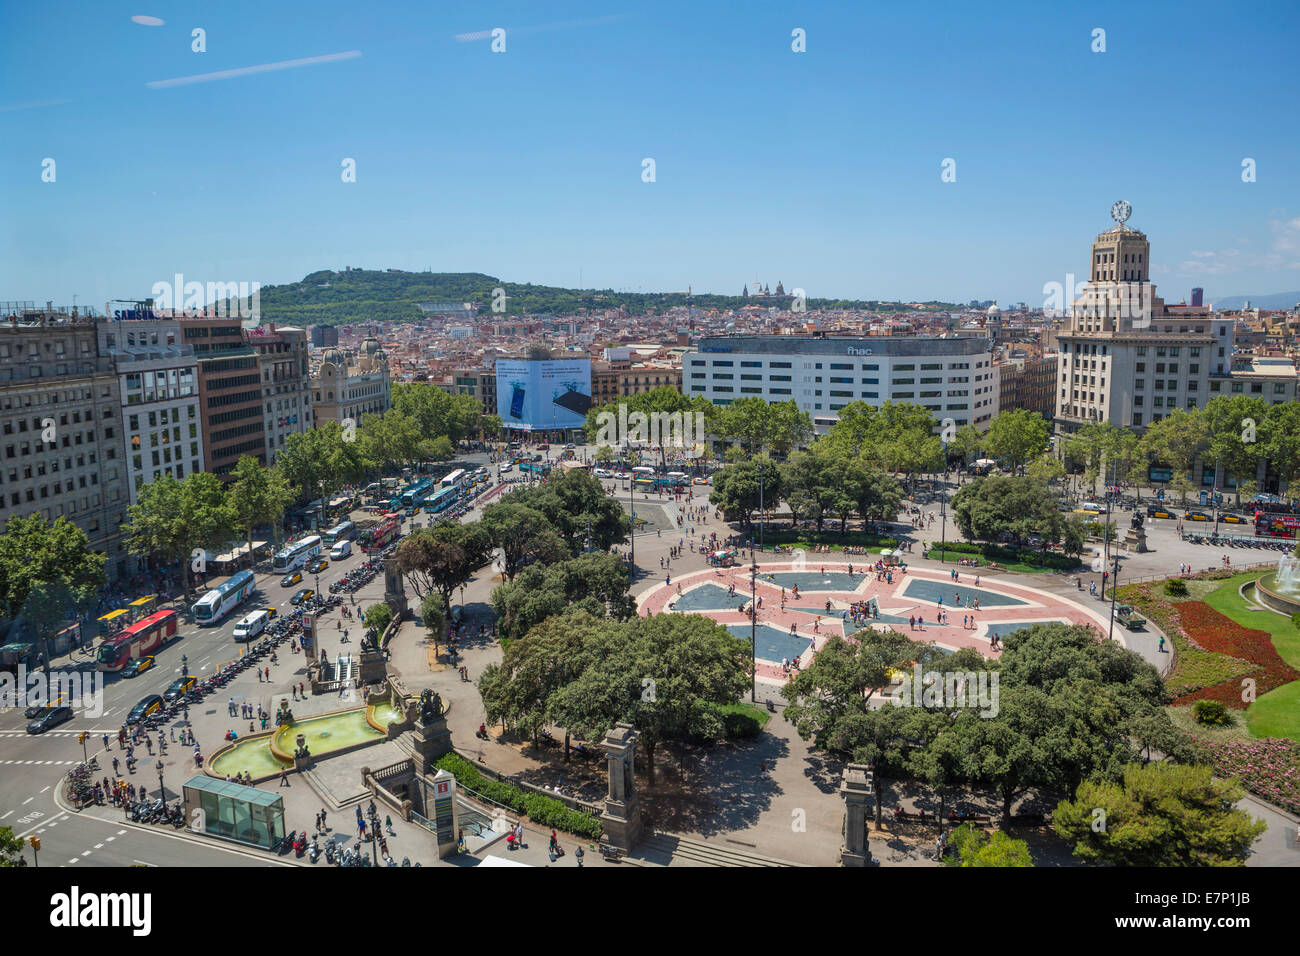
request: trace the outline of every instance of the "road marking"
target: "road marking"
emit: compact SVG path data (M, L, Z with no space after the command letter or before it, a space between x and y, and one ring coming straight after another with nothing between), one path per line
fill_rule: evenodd
M103 843L99 843L95 845L93 849L96 850L103 848L104 844Z
M10 810L2 816L0 816L0 820L6 819L14 813L15 811Z
M126 834L128 831L125 829L120 829L117 833L118 836Z
M74 858L70 860L69 859L69 864L74 864L78 862L80 858Z
M133 859L132 863L133 862L144 866L151 867L156 867L156 865L142 860L137 859Z
M88 851L83 851L81 855L83 858L88 856L90 855L92 851L90 850L86 850Z
M23 806L27 806L26 805L34 800L34 797L30 797L26 799L28 800L23 801Z
M39 792L43 794L52 788L49 786L46 787Z

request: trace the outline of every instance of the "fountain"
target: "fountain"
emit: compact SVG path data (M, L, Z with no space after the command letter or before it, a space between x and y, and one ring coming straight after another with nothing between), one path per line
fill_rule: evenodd
M1290 615L1300 613L1300 557L1285 553L1279 560L1276 571L1268 573L1256 581L1256 596L1260 603L1278 612Z

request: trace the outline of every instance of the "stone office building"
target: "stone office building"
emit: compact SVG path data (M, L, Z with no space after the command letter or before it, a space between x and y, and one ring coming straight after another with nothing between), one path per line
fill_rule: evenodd
M259 358L264 406L265 461L270 465L285 448L287 436L304 432L312 426L310 367L307 334L303 329L287 326L277 328L273 322L247 330L247 339Z
M118 380L122 403L124 452L129 472L130 503L137 504L142 488L167 474L179 480L204 468L198 362L193 348L182 343L182 332L176 319L105 320L99 324L98 337L101 353L109 357Z
M86 532L91 548L107 557L105 572L111 578L128 573L127 556L123 548L121 528L129 501L127 466L122 459L121 387L108 357L99 354L94 317L76 309L10 304L0 307L0 426L4 458L0 463L0 525L12 517L39 514L50 523L63 516Z

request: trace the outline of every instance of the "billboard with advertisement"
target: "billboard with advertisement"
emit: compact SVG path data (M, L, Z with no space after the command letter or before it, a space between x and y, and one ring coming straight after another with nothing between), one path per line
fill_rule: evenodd
M495 367L497 386L497 413L506 428L528 431L579 428L585 423L587 412L591 405L591 367L590 358L553 360L498 360Z

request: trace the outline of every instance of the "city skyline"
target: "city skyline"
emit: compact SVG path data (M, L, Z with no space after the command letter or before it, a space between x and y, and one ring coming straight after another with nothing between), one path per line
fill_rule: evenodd
M755 276L825 298L1042 303L1042 286L1088 271L1081 237L1105 230L1112 201L1133 203L1132 225L1153 238L1152 279L1171 302L1203 286L1207 301L1300 288L1300 204L1295 199L1296 130L1281 121L1298 90L1288 74L1263 83L1260 70L1198 70L1197 62L1262 64L1286 58L1298 12L1276 3L1247 18L1204 4L1142 8L1102 3L1077 16L1012 3L998 21L959 7L895 13L755 11L738 21L724 12L614 5L596 15L576 5L537 12L521 4L455 5L436 12L403 3L369 19L333 1L310 20L240 2L216 11L161 4L153 27L121 13L59 6L8 12L1 46L12 68L0 120L15 149L0 160L9 208L0 238L0 298L94 304L142 296L178 271L205 281L293 282L318 269L361 267L487 273L509 281L578 288L735 294ZM654 159L654 182L643 182L644 160ZM1243 182L1244 161L1254 161L1255 182ZM506 50L491 50L498 25ZM57 77L41 67L59 58ZM942 181L950 158L956 181Z

